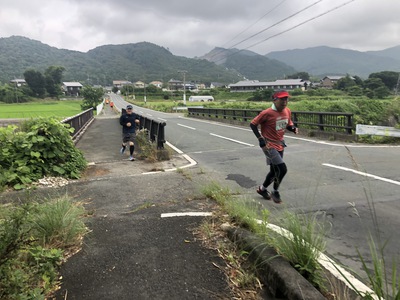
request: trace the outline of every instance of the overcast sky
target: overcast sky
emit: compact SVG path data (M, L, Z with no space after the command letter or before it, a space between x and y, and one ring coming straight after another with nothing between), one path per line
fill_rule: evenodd
M359 51L380 50L400 45L400 0L232 0L141 0L0 0L0 37L8 37L15 35L31 38L54 47L85 52L98 46L110 44L126 44L146 41L167 48L175 55L190 57L203 56L215 47L247 49L263 55L273 51L300 49L322 45Z

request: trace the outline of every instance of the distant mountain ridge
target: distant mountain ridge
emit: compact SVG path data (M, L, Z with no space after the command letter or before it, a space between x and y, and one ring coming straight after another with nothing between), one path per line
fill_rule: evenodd
M356 75L366 79L370 73L385 71L400 71L400 46L393 47L379 51L371 51L363 52L324 46L271 52L264 56L248 50L216 48L201 57L195 58L188 58L174 55L166 48L147 42L142 42L134 44L110 45L99 46L85 53L77 51L56 48L28 38L19 36L14 36L7 38L0 38L0 82L5 83L12 79L21 78L27 69L31 68L41 71L52 65L65 66L63 81L79 81L83 83L110 85L115 80L143 81L148 82L155 80L166 82L171 79L183 80L182 71L186 71L186 80L205 83L218 82L227 84L234 83L244 79L266 81L281 79L298 72L307 72L313 76L317 76L321 78L326 75Z
M32 68L43 72L49 66L56 65L65 67L63 81L79 81L83 83L109 85L115 80L143 81L148 82L155 80L167 82L171 79L178 79L183 80L181 71L187 71L186 79L199 82L218 82L227 83L236 82L244 77L234 71L205 60L188 58L174 55L166 49L151 43L143 42L134 44L112 45L104 45L91 50L86 53L52 47L37 41L18 36L13 36L8 38L0 38L0 82L6 83L15 78L21 78L27 69Z
M337 48L333 48L324 46L310 48L271 52L265 55L267 58L274 59L285 63L300 71L307 72L315 76L332 75L356 75L366 79L370 73L383 71L400 71L400 46L398 46L380 51L375 51L363 52Z

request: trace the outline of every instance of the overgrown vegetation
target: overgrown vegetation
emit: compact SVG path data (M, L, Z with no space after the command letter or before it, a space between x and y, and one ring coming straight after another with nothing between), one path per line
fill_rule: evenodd
M54 200L45 200L40 203L28 199L23 204L11 205L0 205L0 298L12 300L22 299L29 300L47 299L48 295L55 290L58 284L58 274L59 268L65 257L80 247L83 235L88 232L83 222L84 210L81 204L72 202L68 195Z
M22 123L19 128L15 126L9 126L5 128L0 128L0 189L10 186L18 190L26 187L33 182L45 176L58 176L75 179L80 177L81 172L87 166L82 152L74 146L70 133L73 129L67 127L68 125L60 123L56 118L39 118L29 120Z
M327 284L321 267L318 260L320 253L326 251L326 232L325 228L317 218L313 215L302 214L285 211L280 219L279 225L284 228L289 232L289 236L283 232L270 234L267 238L268 242L276 249L278 253L288 260L307 280L324 292Z
M149 133L146 129L142 129L137 132L136 137L137 146L139 147L139 152L138 150L137 158L151 162L170 160L170 154L168 150L166 149L157 149L157 143L154 143L149 140Z
M325 279L320 265L318 261L320 251L325 251L325 236L326 230L317 220L314 216L301 215L286 211L281 219L280 225L289 232L289 235L280 233L278 234L270 229L268 225L269 212L265 209L261 211L259 205L253 201L249 201L233 199L232 193L229 189L223 188L217 183L213 182L203 189L203 194L219 203L223 211L228 214L230 219L228 222L240 227L246 228L258 236L268 245L274 248L278 254L282 256L286 259L307 279L315 286L323 292L327 289ZM261 222L258 220L262 218Z
M290 262L300 273L323 293L333 299L342 299L348 300L349 294L335 284L329 293L329 285L319 261L319 255L326 250L326 224L318 219L316 214L301 214L285 210L279 218L278 227L269 225L269 212L265 210L260 211L259 207L252 202L234 199L232 192L213 182L204 188L203 194L219 203L222 211L217 213L213 218L205 220L201 227L201 232L206 244L216 245L215 239L224 240L223 233L220 227L226 222L232 225L246 228L263 239L266 245L272 246L279 254ZM395 259L389 269L384 252L385 244L375 242L371 234L369 238L370 257L365 257L357 250L364 271L374 294L358 291L351 281L345 278L356 293L363 299L387 299L400 300L400 279L397 273L396 261ZM222 243L218 245L225 247L230 250L222 250L218 247L218 252L228 263L229 268L233 268L228 262L234 258L242 264L237 266L235 271L230 271L234 278L241 282L241 277L250 278L249 272L256 274L256 266L248 266L243 260L246 256L238 249L233 250L227 245ZM258 279L254 277L249 285L235 285L244 289L255 290L259 289ZM371 214L374 215L374 211L371 207ZM256 221L261 216L262 220Z

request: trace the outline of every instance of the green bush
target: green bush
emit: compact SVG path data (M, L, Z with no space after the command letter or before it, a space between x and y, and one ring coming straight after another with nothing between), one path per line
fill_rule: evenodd
M76 148L70 136L71 128L54 118L39 118L37 119L32 119L21 124L19 129L13 125L6 128L0 128L0 189L5 186L11 186L15 189L21 189L44 176L60 176L68 178L79 178L82 170L87 166L82 152Z

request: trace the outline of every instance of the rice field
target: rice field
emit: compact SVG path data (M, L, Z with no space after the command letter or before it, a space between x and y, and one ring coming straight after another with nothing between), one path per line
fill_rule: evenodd
M51 117L56 117L61 119L79 114L82 111L80 106L82 102L81 100L61 100L57 101L43 101L23 103L9 104L0 104L0 119L15 119L24 118Z

